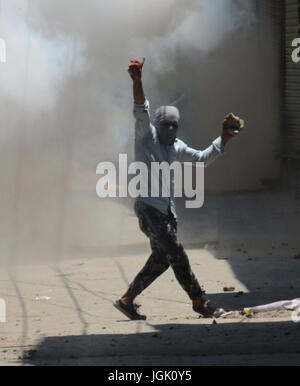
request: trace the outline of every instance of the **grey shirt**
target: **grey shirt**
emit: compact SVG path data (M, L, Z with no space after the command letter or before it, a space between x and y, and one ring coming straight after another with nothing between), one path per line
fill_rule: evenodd
M169 165L176 161L181 163L186 162L202 162L206 166L212 163L218 157L226 152L222 143L221 137L216 138L206 150L195 150L179 139L176 140L173 146L166 146L160 143L156 128L151 122L149 112L150 104L147 99L144 104L134 104L133 114L135 118L135 160L146 164L150 171L152 161L157 163L167 162ZM154 207L163 213L168 214L169 208L176 218L176 212L173 194L174 189L170 188L171 193L169 197L151 197L150 193L148 198L140 196L136 199ZM171 178L171 184L175 183ZM160 178L160 184L163 184Z

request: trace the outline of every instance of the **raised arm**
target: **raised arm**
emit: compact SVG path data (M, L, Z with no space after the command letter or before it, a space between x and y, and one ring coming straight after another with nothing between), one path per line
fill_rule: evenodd
M131 61L130 65L129 66L128 71L133 81L133 92L134 102L137 104L144 104L146 99L145 99L142 82L142 69L145 62L145 58L143 58L142 62L136 61Z
M226 153L225 147L228 141L232 139L235 136L239 134L244 127L244 121L238 117L231 113L226 116L223 122L221 136L214 140L210 146L204 150L197 150L190 147L183 143L180 144L178 155L178 160L182 162L203 162L205 166L209 166L213 161L221 155Z
M180 149L177 158L178 161L183 162L192 162L194 163L199 162L203 162L206 167L210 165L213 161L221 155L225 153L226 151L222 142L222 138L220 137L213 141L213 142L209 147L203 150L197 150L188 146L182 142L180 144Z
M143 58L142 63L136 60L131 62L128 69L128 73L133 81L133 89L134 105L133 114L136 120L135 125L135 139L138 140L142 139L149 131L150 127L149 103L146 99L144 94L142 82L142 69L145 62L145 58Z

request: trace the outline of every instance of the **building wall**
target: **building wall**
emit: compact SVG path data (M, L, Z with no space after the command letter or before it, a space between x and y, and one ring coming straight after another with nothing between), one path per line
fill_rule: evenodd
M226 114L232 111L245 119L246 125L245 131L228 145L228 152L225 158L219 160L207 170L205 175L206 191L216 193L225 192L256 191L270 188L279 181L281 173L281 165L282 141L281 134L283 127L282 100L283 90L282 42L283 25L282 10L282 1L268 1L260 0L252 3L256 11L257 19L250 30L235 35L201 64L199 71L203 71L205 94L201 89L195 92L195 102L190 111L191 116L196 117L196 122L200 122L199 129L193 122L191 130L187 133L186 138L196 145L202 147L209 144L211 137L217 134L221 119Z

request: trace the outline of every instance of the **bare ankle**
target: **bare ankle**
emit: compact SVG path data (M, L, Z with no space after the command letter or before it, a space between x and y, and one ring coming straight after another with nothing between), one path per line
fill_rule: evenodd
M132 303L133 301L132 300L125 297L123 298L122 296L121 300L123 303L127 305Z
M192 300L193 304L194 307L198 307L202 304L204 303L204 299L202 297L198 297L200 298L194 299Z
M136 298L137 294L130 289L132 288L129 288L126 292L121 298L122 302L125 304L130 304L134 302L132 301Z

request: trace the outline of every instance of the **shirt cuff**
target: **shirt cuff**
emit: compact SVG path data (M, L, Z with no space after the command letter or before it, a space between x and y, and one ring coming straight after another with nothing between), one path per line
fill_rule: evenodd
M213 141L213 144L215 148L216 148L219 153L224 154L227 152L222 142L222 138L220 137L219 137Z
M146 99L144 103L142 104L138 104L134 102L134 110L137 111L145 111L145 112L149 110L150 106L150 104L148 100Z

